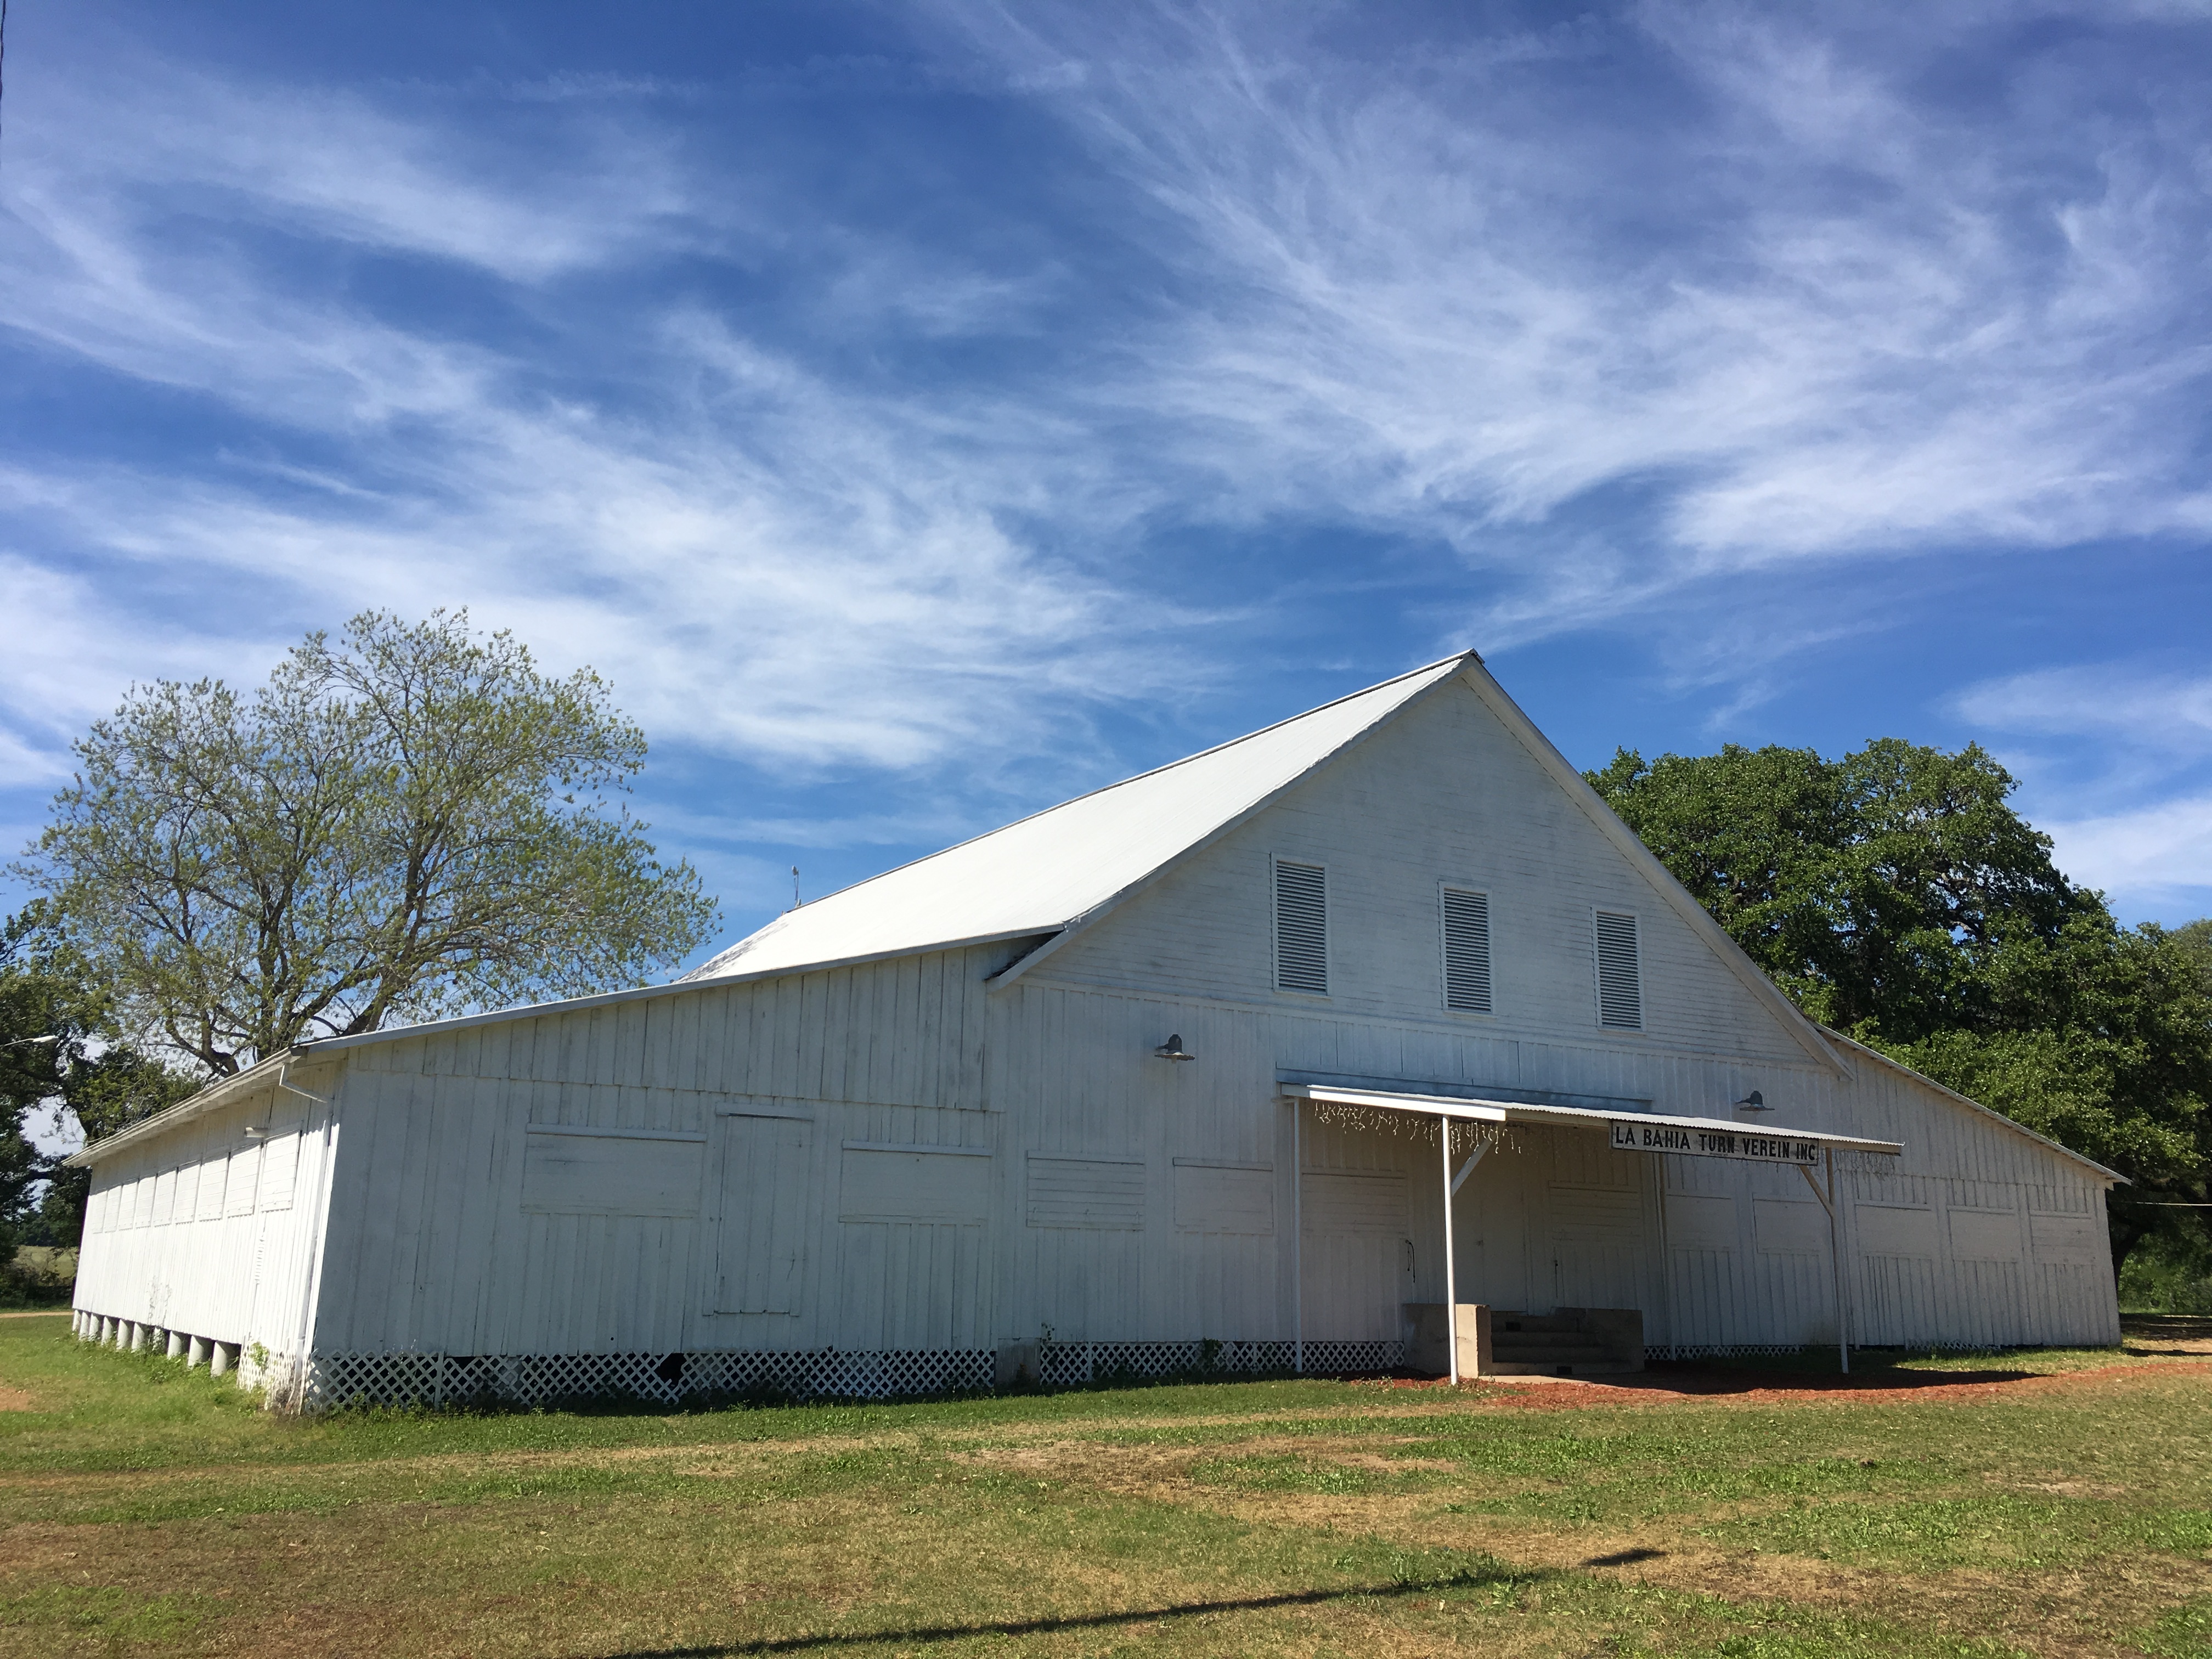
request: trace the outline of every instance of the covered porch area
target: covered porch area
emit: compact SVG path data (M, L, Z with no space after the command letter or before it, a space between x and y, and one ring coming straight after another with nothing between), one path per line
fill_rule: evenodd
M1294 1192L1297 1335L1330 1334L1349 1317L1380 1318L1391 1298L1409 1365L1448 1376L1593 1374L1640 1364L1644 1346L1712 1340L1700 1291L1682 1289L1679 1253L1669 1249L1669 1187L1717 1176L1746 1188L1745 1208L1789 1224L1790 1250L1758 1257L1750 1282L1723 1293L1759 1298L1780 1346L1833 1337L1848 1369L1852 1318L1835 1162L1838 1152L1897 1156L1899 1145L1828 1131L1637 1109L1632 1102L1609 1109L1285 1079L1279 1092L1295 1114L1293 1136L1302 1146L1341 1143L1361 1124L1413 1139L1399 1159L1407 1186L1403 1273L1394 1289L1376 1274L1346 1274L1340 1257L1360 1243L1330 1236L1328 1158L1301 1152Z

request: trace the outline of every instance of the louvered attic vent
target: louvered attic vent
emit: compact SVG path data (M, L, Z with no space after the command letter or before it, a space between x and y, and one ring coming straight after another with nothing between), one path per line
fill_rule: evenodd
M1446 887L1441 893L1445 1003L1448 1010L1486 1013L1492 1012L1489 914L1486 893Z
M1278 860L1275 864L1275 938L1276 986L1280 990L1328 995L1326 917L1326 873L1324 866Z
M1632 914L1595 912L1595 945L1599 1022L1603 1028L1640 1030L1642 1023L1637 919Z

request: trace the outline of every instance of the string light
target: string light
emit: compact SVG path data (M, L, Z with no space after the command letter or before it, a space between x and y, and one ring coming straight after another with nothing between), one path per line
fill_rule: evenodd
M1440 1116L1389 1110L1346 1102L1316 1101L1310 1108L1315 1122L1351 1133L1379 1133L1421 1144L1433 1143L1439 1132ZM1450 1150L1455 1156L1473 1152L1478 1145L1486 1145L1492 1152L1521 1152L1522 1145L1508 1126L1454 1118L1451 1122Z

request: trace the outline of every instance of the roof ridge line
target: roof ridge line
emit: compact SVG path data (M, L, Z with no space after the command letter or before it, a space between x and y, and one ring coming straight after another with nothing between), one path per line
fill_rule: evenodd
M1480 663L1479 655L1471 651L1430 663L1405 675L1368 689L1370 692L1421 674L1434 675L1426 685L1404 697L1297 772L1246 803L1119 890L1062 922L1040 945L990 978L988 983L996 990L1014 982L1037 963L1189 859L1213 845L1328 767L1455 678L1470 658ZM1309 712L1316 714L1350 698L1345 698ZM1454 672L1437 672L1450 665Z
M1452 664L1481 660L1479 652L1470 648L1440 658L1200 750L1066 799L837 889L811 902L817 906L1079 803L1212 757L1343 704ZM672 983L702 982L713 964L777 925L795 911L787 911ZM1061 918L1061 926L1076 918Z

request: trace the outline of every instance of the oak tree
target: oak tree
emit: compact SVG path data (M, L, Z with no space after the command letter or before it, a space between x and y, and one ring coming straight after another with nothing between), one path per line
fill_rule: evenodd
M1588 780L1739 944L1808 1013L2131 1178L2110 1206L2117 1264L2148 1233L2194 1224L2181 1206L2212 1200L2212 927L2119 927L2100 894L2070 882L2053 863L2052 843L2010 805L2014 780L1978 746L1949 753L1891 738L1830 761L1809 749L1725 747L1718 754L1646 760L1626 750Z
M139 685L76 747L78 771L17 873L46 896L52 918L111 997L121 1027L223 1076L306 1038L364 1033L393 1022L628 986L693 951L718 918L688 862L665 863L617 799L644 765L646 740L591 670L550 678L508 633L474 633L465 613L438 612L417 624L378 611L356 617L337 641L313 633L249 694L216 680Z

